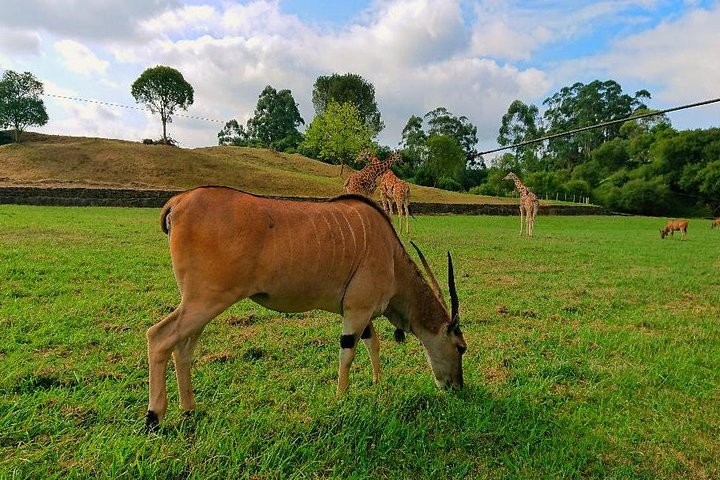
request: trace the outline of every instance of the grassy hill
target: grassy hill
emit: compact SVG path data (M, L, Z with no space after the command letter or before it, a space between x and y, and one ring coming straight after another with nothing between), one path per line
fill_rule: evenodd
M343 183L352 170L346 168L344 174L340 177L340 167L323 163L297 154L280 153L265 149L222 146L188 149L111 139L46 135L26 132L20 144L0 145L0 186L14 185L73 187L106 187L152 189L184 189L202 185L228 185L251 193L309 197L331 197L342 193ZM518 200L455 193L433 188L412 186L412 200L419 202L456 203L516 203Z

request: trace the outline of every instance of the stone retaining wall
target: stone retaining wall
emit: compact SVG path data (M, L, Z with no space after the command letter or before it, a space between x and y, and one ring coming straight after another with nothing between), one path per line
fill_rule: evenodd
M169 198L180 192L176 190L146 190L124 189L82 188L4 187L0 187L0 204L59 206L100 206L161 208ZM413 202L410 207L414 214L457 214L480 215L518 215L518 205L484 204L454 204ZM539 215L602 215L607 213L600 207L585 205L569 206L565 205L541 205ZM299 200L311 201L320 200L314 198L299 198Z

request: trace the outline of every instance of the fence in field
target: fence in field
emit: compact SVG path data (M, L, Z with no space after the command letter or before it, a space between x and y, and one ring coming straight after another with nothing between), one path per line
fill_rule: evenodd
M180 192L176 190L150 190L99 188L55 188L33 187L0 187L0 204L59 206L100 206L160 208L171 197ZM413 202L410 208L414 214L456 214L479 215L518 215L518 204L495 204L473 203L473 204ZM601 207L590 205L545 205L540 206L540 215L601 215L606 213ZM320 198L294 198L299 200L312 201L325 200Z
M579 195L573 194L555 192L554 194L549 193L537 194L538 198L547 200L562 201L572 203L587 205L591 205L590 197L586 196ZM519 197L518 191L512 191L509 196L515 198Z

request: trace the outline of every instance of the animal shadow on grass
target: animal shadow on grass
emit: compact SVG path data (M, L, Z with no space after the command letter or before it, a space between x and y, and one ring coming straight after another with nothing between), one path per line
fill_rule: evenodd
M607 442L587 428L564 417L562 402L536 402L521 395L496 396L480 386L467 385L461 391L445 393L426 393L400 398L388 407L388 413L407 425L422 425L428 438L443 438L445 442L438 445L438 454L452 450L476 457L482 464L509 469L509 473L519 473L528 467L539 469L561 466L569 472L580 472L587 475L593 475L603 471L600 458L611 449ZM387 441L398 442L397 448L403 448L402 441L403 432L398 432L398 438ZM388 432L376 432L387 438Z

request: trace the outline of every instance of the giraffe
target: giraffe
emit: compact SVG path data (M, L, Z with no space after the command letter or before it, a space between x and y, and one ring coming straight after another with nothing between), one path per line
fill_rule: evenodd
M520 194L520 203L519 207L520 213L520 237L523 233L523 215L525 215L526 229L526 235L532 237L534 229L534 223L539 207L539 202L537 196L526 186L522 183L518 176L511 172L502 179L505 180L512 180Z
M390 169L393 163L400 160L400 152L395 152L386 159L382 161L373 158L374 156L368 152L362 155L371 160L369 164L359 171L354 173L348 177L344 184L344 193L349 194L360 194L369 197L371 197L377 187L377 181L378 177Z
M402 216L405 215L405 233L409 236L409 220L410 188L408 183L398 178L391 169L389 170L380 177L380 192L383 208L390 217L392 216L392 202L395 202L398 218L398 231L402 232Z

